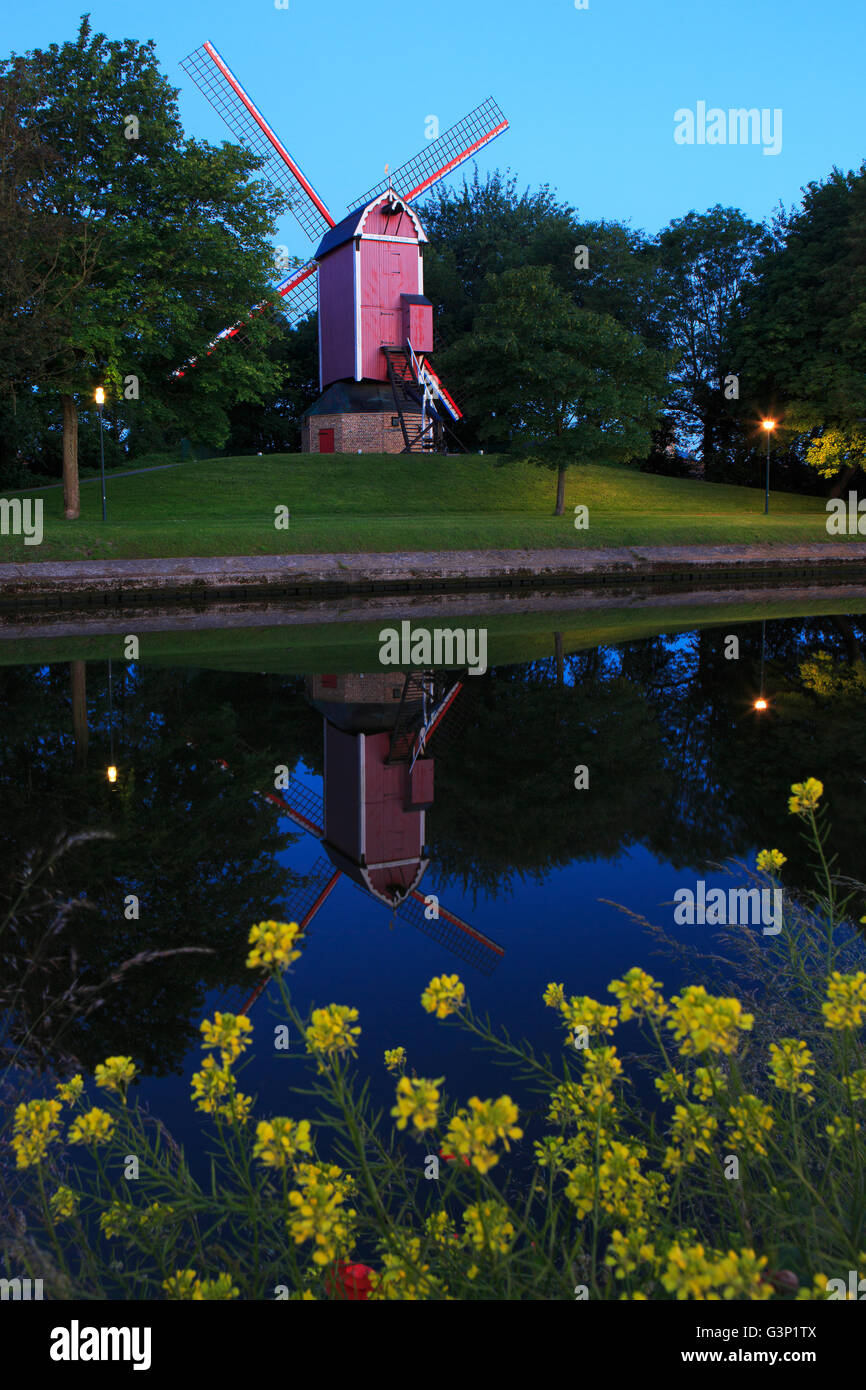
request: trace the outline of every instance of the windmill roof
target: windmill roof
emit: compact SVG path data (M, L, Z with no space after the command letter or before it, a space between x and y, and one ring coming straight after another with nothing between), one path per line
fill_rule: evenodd
M351 212L325 234L316 251L315 256L317 260L354 237L358 232L359 226L367 209L363 207Z

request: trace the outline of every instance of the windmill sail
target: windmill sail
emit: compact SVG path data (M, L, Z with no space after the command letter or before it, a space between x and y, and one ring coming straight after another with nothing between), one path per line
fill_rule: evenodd
M391 187L407 202L421 196L508 128L508 122L492 97L487 99L456 124L428 145L414 157L373 188L350 204L349 211L365 206Z
M293 327L317 309L317 263L312 260L292 272L276 286L276 293L283 298L276 306Z
M491 974L505 954L504 948L472 927L440 904L436 908L439 918L430 918L426 915L433 908L426 906L424 893L416 889L398 909L397 915L470 966L487 976Z
M262 173L289 197L290 209L310 239L316 242L335 224L328 210L311 184L211 43L207 42L181 61L181 66L225 122L235 139L263 159Z

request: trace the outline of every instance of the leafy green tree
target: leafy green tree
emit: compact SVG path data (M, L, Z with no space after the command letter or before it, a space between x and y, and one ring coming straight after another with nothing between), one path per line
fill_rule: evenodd
M542 266L511 270L489 277L474 331L460 339L449 358L459 366L464 395L481 421L481 439L557 471L555 515L563 515L566 471L570 465L592 462L626 462L647 451L664 392L666 357L637 335L626 330L609 315L579 308L555 285L549 268Z
M842 475L843 487L866 457L866 168L865 162L857 172L844 173L835 168L826 180L807 184L801 207L779 215L774 222L774 244L760 262L757 280L745 298L745 312L735 338L753 403L762 410L781 410L785 431L799 433L807 440L806 460L824 479Z
M239 147L185 140L179 120L176 91L159 71L153 42L111 41L92 31L85 16L76 39L0 63L0 82L18 81L32 94L28 110L20 114L30 138L53 152L31 210L35 231L45 219L59 218L64 234L59 250L44 253L55 260L54 280L64 309L64 333L53 360L34 370L28 385L43 383L59 396L63 412L65 513L72 520L79 514L77 471L77 412L102 382L116 403L158 422L164 428L218 445L229 435L228 410L235 401L263 399L279 378L263 347L279 330L270 314L249 314L251 305L269 297L274 221L284 199L251 178L260 161ZM207 344L225 327L246 319L244 351L233 339L207 355ZM172 370L196 354L199 365L182 378L172 378Z
M725 396L725 377L739 371L731 340L732 325L740 311L741 296L754 281L755 264L770 242L765 227L750 220L738 210L717 205L705 213L692 212L670 223L657 237L663 309L669 343L678 358L669 387L667 408L686 437L699 436L705 463L731 438L738 410Z

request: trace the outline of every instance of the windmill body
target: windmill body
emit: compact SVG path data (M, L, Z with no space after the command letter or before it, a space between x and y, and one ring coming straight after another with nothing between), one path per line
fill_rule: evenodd
M428 239L411 204L508 128L508 124L491 97L355 203L348 215L337 224L315 189L213 45L208 41L181 64L225 121L237 139L262 158L262 175L289 196L291 209L307 236L319 243L313 259L289 274L276 288L285 315L293 325L319 309L320 398L302 417L302 447L305 452L445 452L448 423L460 420L462 414L428 360L433 347L433 306L423 293L423 251ZM225 329L206 349L211 354L221 339L236 336L244 326ZM173 373L181 378L196 360Z

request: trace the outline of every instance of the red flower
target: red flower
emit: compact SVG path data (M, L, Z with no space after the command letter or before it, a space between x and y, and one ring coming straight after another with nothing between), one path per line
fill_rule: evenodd
M339 1261L331 1269L326 1277L325 1288L328 1294L341 1300L358 1301L367 1300L372 1287L370 1277L374 1271L364 1264Z
M440 1149L439 1156L445 1161L456 1161L456 1157L454 1154L448 1153ZM464 1165L469 1166L470 1162L469 1157L463 1154L462 1159Z

